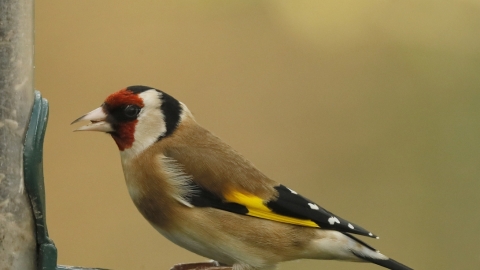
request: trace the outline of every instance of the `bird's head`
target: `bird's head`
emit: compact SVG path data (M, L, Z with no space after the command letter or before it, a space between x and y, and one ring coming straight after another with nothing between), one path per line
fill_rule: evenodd
M169 95L159 90L145 86L131 86L109 95L102 105L98 108L86 114L72 122L72 124L83 120L90 120L90 124L80 127L75 131L98 131L110 134L115 141L120 151L131 150L135 153L139 153L154 143L174 133L177 127L185 116L191 115L185 105Z

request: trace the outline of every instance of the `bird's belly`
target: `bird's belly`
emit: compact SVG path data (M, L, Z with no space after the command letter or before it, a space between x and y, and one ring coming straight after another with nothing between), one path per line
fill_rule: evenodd
M206 239L197 233L192 230L172 230L166 231L152 224L155 229L159 232L166 238L179 246L199 255L228 265L232 265L239 262L238 259L234 258L230 253L226 245L212 242L212 239Z
M223 220L214 218L224 213L228 216L236 217L237 215L220 210L204 208L183 208L184 211L178 212L177 218L166 228L152 224L155 229L172 242L192 252L228 265L243 265L255 269L264 269L271 265L274 265L280 261L278 257L274 255L272 250L259 249L253 241L248 241L243 237L238 235L238 230L228 225L228 229L222 228ZM211 211L215 212L219 211L216 215Z

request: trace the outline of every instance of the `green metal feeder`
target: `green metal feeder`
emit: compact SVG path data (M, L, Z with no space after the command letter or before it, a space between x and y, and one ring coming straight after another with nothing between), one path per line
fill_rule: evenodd
M57 266L57 251L53 242L48 236L45 212L45 188L43 178L43 143L48 117L48 101L42 98L39 92L34 92L34 66L33 62L34 50L34 0L1 0L0 5L0 270L29 270L86 269L77 267Z

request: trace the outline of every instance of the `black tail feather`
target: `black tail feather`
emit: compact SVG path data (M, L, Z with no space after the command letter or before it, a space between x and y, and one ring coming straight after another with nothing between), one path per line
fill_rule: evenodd
M344 232L342 233L355 241L368 248L372 250L373 251L377 252L378 250L374 248L368 244L364 242L348 233ZM357 256L359 255L354 254Z
M369 262L373 263L392 270L413 270L413 268L411 268L396 261L392 259L383 260L379 259L372 258L370 257L355 253L356 252L352 251L354 255Z

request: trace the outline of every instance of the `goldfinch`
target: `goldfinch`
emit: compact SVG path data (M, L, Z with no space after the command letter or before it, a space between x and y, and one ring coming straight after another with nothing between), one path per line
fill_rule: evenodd
M212 259L235 270L259 270L274 269L279 262L301 259L318 259L369 262L394 270L405 270L410 268L384 255L351 234L355 234L377 238L373 233L326 210L317 204L269 178L257 169L254 165L217 137L197 123L188 108L181 102L164 92L148 86L131 86L109 95L100 107L75 120L72 124L83 120L92 121L76 131L100 131L110 134L119 148L124 175L129 193L138 210L158 232L179 246L205 257Z

